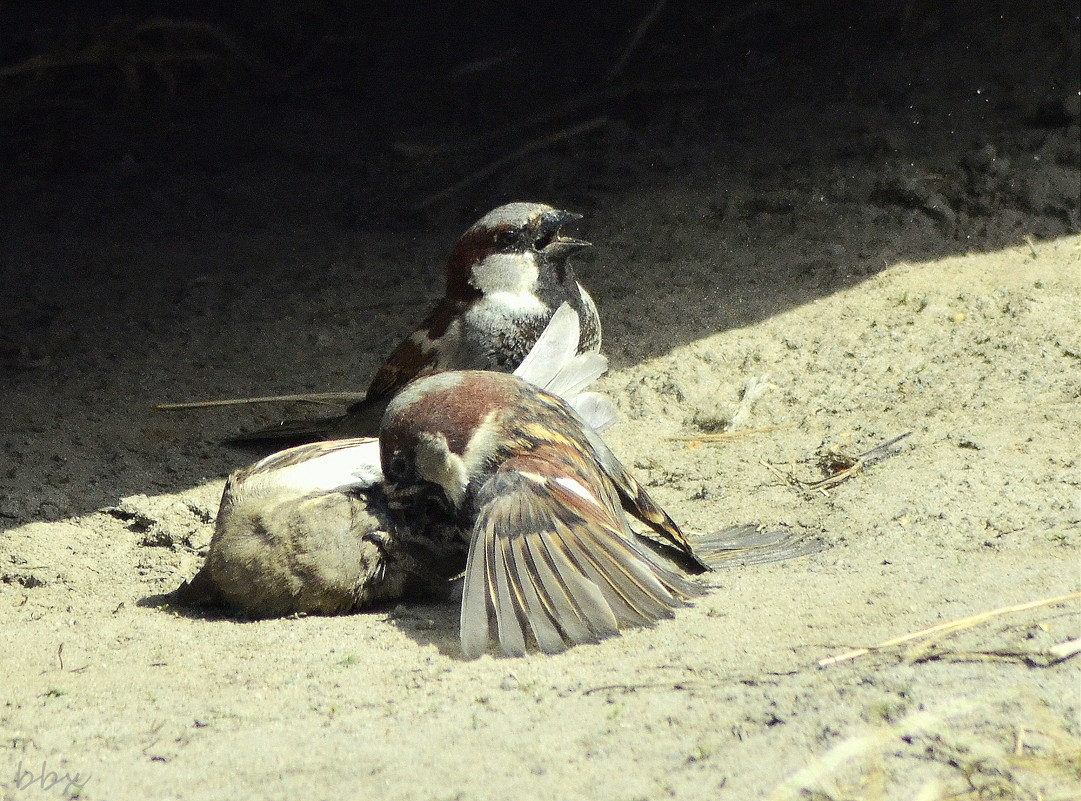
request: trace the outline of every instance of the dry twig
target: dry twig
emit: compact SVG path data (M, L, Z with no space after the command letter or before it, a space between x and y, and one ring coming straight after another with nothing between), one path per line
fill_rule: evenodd
M777 465L761 459L760 463L780 478L782 482L801 490L809 492L820 492L827 495L826 490L843 482L860 472L865 468L888 458L896 454L889 449L902 440L910 436L911 432L907 432L878 445L856 456L850 456L839 450L828 450L820 455L819 464L827 474L824 478L815 480L806 480L798 478L791 472L782 472Z
M158 411L173 411L265 403L288 402L302 402L323 405L344 405L356 402L365 398L367 393L342 391L255 397L231 399L224 399L171 403L161 403L155 404L154 409Z
M621 74L626 64L649 29L655 22L666 5L666 0L657 0L648 13L643 17L631 39L605 78L605 83L611 83Z
M706 433L694 435L685 435L668 437L668 441L676 441L700 444L724 441L767 433L787 428L791 425L773 425L761 427L734 430L712 433Z
M514 162L532 153L550 146L555 143L598 129L607 123L607 117L599 116L540 138L530 140L514 151L469 174L449 187L430 196L413 205L412 211L420 211L467 187L472 185L488 177L507 164Z
M938 636L946 636L984 623L1002 615L1081 599L1081 591L1009 606L951 621L913 632L888 640L873 646L851 650L842 654L822 659L818 663L820 668L859 657L872 652L889 648L916 640ZM1055 646L1049 650L1058 655L1051 664L1063 661L1081 652L1081 647L1076 639Z

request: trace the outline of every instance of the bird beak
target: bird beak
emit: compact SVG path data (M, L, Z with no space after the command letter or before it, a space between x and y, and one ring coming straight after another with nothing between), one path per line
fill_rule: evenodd
M538 222L536 230L536 249L550 255L556 255L565 257L578 250L592 246L590 242L560 235L560 228L564 225L581 219L582 215L568 211L555 209L542 213Z

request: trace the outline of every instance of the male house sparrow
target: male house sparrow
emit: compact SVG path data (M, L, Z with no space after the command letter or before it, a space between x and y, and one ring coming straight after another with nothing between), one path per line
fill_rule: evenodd
M581 331L580 352L598 352L601 344L601 325L594 302L576 278L568 257L590 243L561 235L561 227L582 216L538 203L517 202L504 205L489 212L463 234L446 264L446 294L418 328L398 346L376 372L363 399L352 405L344 416L304 421L291 421L236 438L239 442L321 435L328 438L375 434L388 400L414 378L445 371L474 369L511 372L519 365L562 303L567 303L579 316Z
M390 401L380 434L381 458L389 506L401 514L421 506L440 505L470 539L460 619L461 648L468 658L484 653L493 631L506 655L524 655L530 640L547 653L617 634L620 627L652 624L705 590L685 575L709 569L695 554L679 526L626 471L608 447L565 401L514 376L492 372L468 371L444 373L415 381ZM650 527L663 541L653 541L631 532L624 510Z
M464 570L468 539L457 527L457 521L425 520L422 529L399 523L387 508L376 438L353 438L306 444L275 453L231 475L226 484L205 564L191 581L185 582L175 593L176 600L189 604L226 605L257 618L297 613L335 614L364 608L379 602L411 596L446 596L450 579ZM606 369L606 360L597 353L577 354L580 336L578 315L564 302L518 369L517 374L568 398L590 424L601 430L613 422L616 414L607 399L583 389Z

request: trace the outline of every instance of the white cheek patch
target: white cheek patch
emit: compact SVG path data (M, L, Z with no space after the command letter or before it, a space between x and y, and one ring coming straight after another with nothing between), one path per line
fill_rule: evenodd
M534 256L521 253L497 253L488 256L480 263L473 267L470 283L490 298L498 294L514 297L532 296L536 288L539 272Z
M442 434L434 435L427 433L421 433L415 449L415 466L418 477L441 487L453 505L458 508L464 499L468 482L468 473L464 460L450 451L445 438Z

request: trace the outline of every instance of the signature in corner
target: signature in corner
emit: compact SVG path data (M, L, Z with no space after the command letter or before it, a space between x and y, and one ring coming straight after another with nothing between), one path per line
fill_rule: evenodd
M21 791L37 785L43 790L49 790L59 785L65 796L72 797L79 794L91 778L91 774L84 778L77 771L73 777L69 772L61 775L54 771L48 770L46 760L42 761L40 774L35 774L32 768L28 769L23 769L23 762L20 760L16 768L15 779L15 788Z

